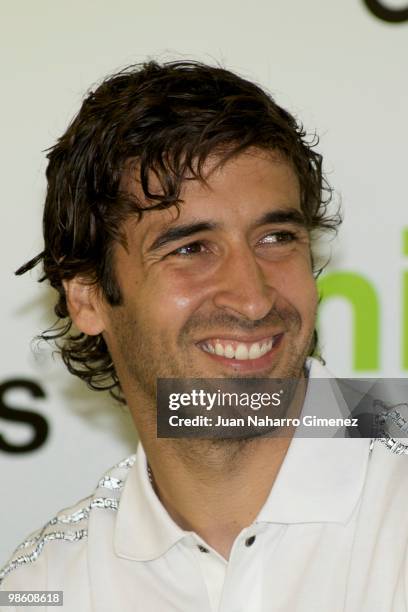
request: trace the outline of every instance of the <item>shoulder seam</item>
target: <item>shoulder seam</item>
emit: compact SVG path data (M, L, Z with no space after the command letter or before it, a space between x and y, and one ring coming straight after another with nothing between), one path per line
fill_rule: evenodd
M88 520L90 512L96 508L118 511L120 500L116 497L89 496L89 503L83 506L71 513L59 513L50 520L39 530L38 535L31 535L20 544L15 550L10 560L4 567L0 569L0 586L5 578L14 570L21 566L33 563L37 560L43 551L45 544L51 541L59 540L69 542L77 542L88 537L88 531L85 527L74 530L57 530L47 531L50 527L59 526L74 526L78 524L83 520ZM111 472L117 468L123 468L127 471L134 465L136 456L132 455L114 466L99 482L97 490L104 489L119 492L123 487L125 479L113 477ZM21 554L15 557L18 552L31 547L35 547L32 551L26 554Z

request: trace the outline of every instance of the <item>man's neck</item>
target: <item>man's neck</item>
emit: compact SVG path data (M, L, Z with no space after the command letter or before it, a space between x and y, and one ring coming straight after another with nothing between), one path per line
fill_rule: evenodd
M234 541L239 533L253 522L264 504L276 478L290 443L290 437L256 439L243 442L232 441L218 442L203 440L144 440L143 444L147 455L155 490L163 505L176 523L182 528L196 533L222 556L228 559Z
M156 493L169 514L182 529L195 532L224 558L228 559L235 539L242 530L253 523L266 501L275 481L290 444L294 430L289 428L274 433L281 434L271 437L258 437L243 441L235 440L171 439L157 437L157 425L153 418L154 406L149 405L148 398L139 397L132 411L149 464ZM297 417L301 412L307 385L307 378L300 378L294 395L291 399L286 416Z

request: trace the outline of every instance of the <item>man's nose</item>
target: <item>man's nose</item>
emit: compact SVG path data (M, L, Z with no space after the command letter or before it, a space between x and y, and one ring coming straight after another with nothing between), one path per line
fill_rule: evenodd
M227 257L217 272L217 281L216 290L213 301L216 306L236 316L244 317L249 320L254 321L263 319L273 307L276 299L276 289L268 283L266 272L262 267L249 247L236 250Z

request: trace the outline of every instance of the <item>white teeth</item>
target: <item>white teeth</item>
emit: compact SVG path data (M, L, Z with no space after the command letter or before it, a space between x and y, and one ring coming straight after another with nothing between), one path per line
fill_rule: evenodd
M216 343L215 348L215 353L220 356L224 356L224 351L223 347L220 343Z
M231 344L227 344L225 348L221 342L216 342L215 346L209 342L202 345L203 350L206 352L231 359L242 360L253 360L258 359L270 351L275 343L276 339L275 337L261 343L257 342L253 343L249 346L243 343L239 343L235 350Z
M263 353L259 343L256 343L252 344L249 350L249 359L256 359L262 356Z
M234 358L235 354L235 352L232 346L232 345L229 344L225 349L225 356L228 358Z
M249 356L248 354L248 350L245 344L239 343L235 351L235 359L240 360L247 360Z

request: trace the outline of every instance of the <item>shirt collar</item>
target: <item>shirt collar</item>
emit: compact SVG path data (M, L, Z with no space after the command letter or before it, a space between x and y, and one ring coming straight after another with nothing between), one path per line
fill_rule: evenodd
M173 521L159 500L148 478L146 455L142 446L139 442L136 461L128 476L121 496L115 529L114 542L114 548L117 555L124 558L141 561L152 560L161 556L182 538L192 534L183 530Z
M345 439L330 439L320 438L308 439L295 437L291 443L269 496L258 516L256 523L273 523L346 522L352 514L362 491L368 462L370 440L357 438ZM147 462L143 447L139 444L136 462L130 471L122 493L115 527L114 546L117 555L124 558L141 561L152 560L161 556L181 539L190 538L194 534L183 530L173 521L155 494L147 474ZM333 378L329 371L315 359L309 359L307 363L310 378ZM327 385L328 401L337 402L332 385ZM308 408L308 395L306 394L303 412Z
M266 503L258 515L257 522L286 523L307 523L311 522L346 523L351 516L359 500L364 484L370 452L370 439L362 438L300 438L294 437L290 445ZM338 407L338 416L345 416L344 406L339 405L340 395L337 391L333 376L321 363L314 359L309 359L307 364L309 369L309 378L330 379L327 385L319 383L319 392L324 393L324 401L319 396L319 405L329 405ZM313 414L311 394L306 393L302 414Z

